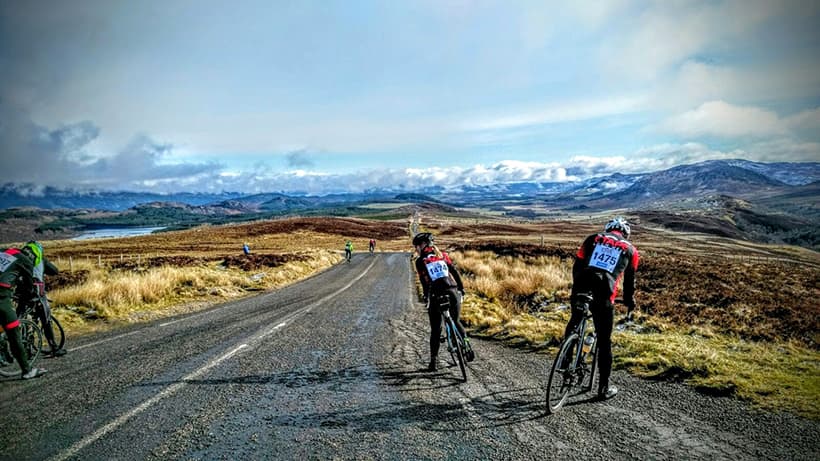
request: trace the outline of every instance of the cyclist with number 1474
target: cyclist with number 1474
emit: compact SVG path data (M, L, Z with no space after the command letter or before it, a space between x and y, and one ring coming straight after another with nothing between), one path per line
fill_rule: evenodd
M471 349L466 333L460 321L461 304L464 292L463 284L460 276L448 255L437 248L433 243L433 234L424 232L416 235L413 239L413 245L419 255L415 261L415 265L423 290L424 298L428 303L428 314L431 328L430 341L430 362L427 371L437 371L437 357L440 346L440 340L442 321L439 305L449 305L449 312L459 333L464 340L470 360L474 354Z

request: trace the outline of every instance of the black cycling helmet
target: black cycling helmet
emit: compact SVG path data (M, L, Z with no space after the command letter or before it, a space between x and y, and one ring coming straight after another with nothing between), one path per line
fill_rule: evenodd
M424 244L425 245L429 245L433 243L434 239L433 235L428 232L417 233L412 242L414 247Z
M628 239L631 231L630 226L626 219L618 215L605 225L605 232L616 231L621 232L624 237Z

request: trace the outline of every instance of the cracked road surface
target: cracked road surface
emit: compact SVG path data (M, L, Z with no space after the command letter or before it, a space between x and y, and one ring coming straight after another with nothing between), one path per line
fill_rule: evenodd
M112 459L517 459L816 459L820 458L820 429L817 423L790 415L760 412L737 400L701 395L682 385L641 380L616 371L613 378L622 393L608 402L573 401L555 416L544 412L544 378L552 356L512 349L491 341L473 340L478 359L470 365L468 383L460 383L457 367L442 366L436 374L422 371L428 356L426 312L414 295L412 267L407 253L354 254L354 259L290 287L195 313L70 341L68 356L41 361L50 373L33 381L7 380L0 382L0 459Z

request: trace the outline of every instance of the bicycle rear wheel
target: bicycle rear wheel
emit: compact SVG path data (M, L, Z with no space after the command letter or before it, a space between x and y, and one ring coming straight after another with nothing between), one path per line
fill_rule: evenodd
M456 357L462 376L463 383L467 381L466 365L466 361L464 356L465 348L463 339L456 328L454 323L452 319L447 319L450 324L450 328L453 333L454 342L456 347L454 353Z
M597 339L591 351L585 356L583 365L586 372L582 385L583 389L587 392L591 391L593 387L593 383L597 365L597 356L598 354Z
M546 394L547 412L552 414L560 410L566 401L569 394L575 383L575 370L576 366L575 359L577 348L580 344L580 339L577 334L572 334L562 342L555 359L550 369Z

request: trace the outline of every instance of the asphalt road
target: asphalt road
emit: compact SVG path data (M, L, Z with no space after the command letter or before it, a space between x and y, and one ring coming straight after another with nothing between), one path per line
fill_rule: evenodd
M471 364L468 383L459 382L457 367L444 367L434 374L421 371L427 361L427 319L424 307L415 300L409 254L355 254L352 263L344 263L288 288L186 315L69 342L69 355L40 362L50 373L33 381L7 380L0 382L0 459L79 459L88 460L143 459L599 459L820 459L820 424L793 416L760 412L737 400L701 395L682 385L645 381L618 372L612 377L622 392L610 402L574 401L555 416L544 414L544 375L552 357L509 348L494 342L473 340L478 359Z

